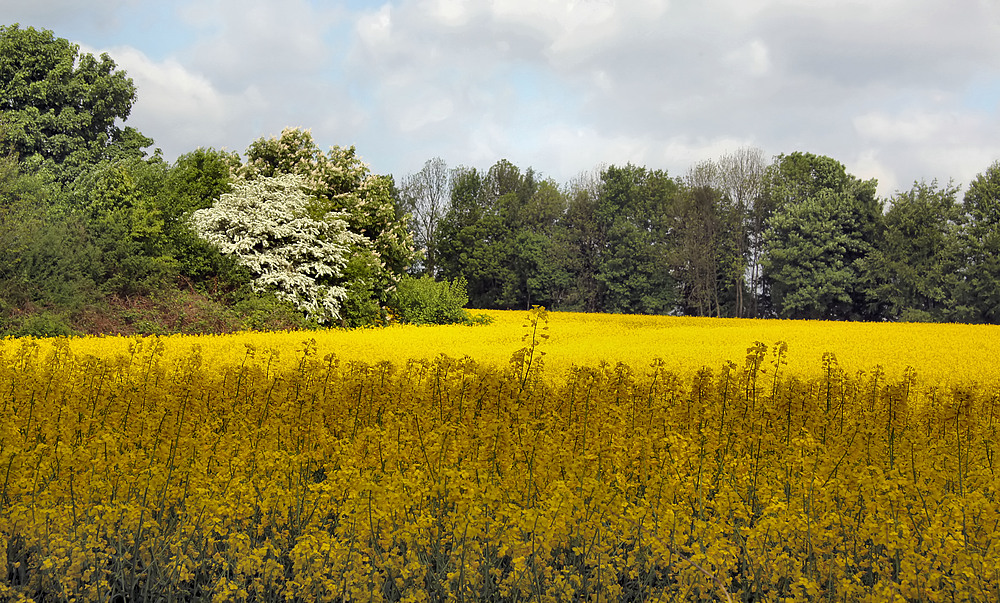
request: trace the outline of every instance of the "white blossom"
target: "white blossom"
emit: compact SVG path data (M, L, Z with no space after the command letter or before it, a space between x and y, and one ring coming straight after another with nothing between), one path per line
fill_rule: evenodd
M311 199L304 191L305 178L287 174L274 177L259 177L249 181L239 180L233 183L232 191L221 196L212 207L196 211L192 216L192 224L198 236L218 247L223 254L231 255L254 274L252 285L257 292L272 291L279 297L288 300L320 323L339 319L341 303L347 291L339 282L352 250L369 245L365 238L350 232L343 213L330 212L318 219L309 216Z

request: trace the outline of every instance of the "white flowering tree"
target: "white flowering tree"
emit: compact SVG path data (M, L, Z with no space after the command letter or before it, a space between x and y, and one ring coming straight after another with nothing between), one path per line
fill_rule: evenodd
M354 147L332 147L325 153L318 147L309 131L297 128L285 128L280 137L262 138L252 143L246 151L247 161L236 174L247 180L293 173L304 178L304 190L313 200L312 211L322 213L331 211L340 213L347 223L349 231L363 238L366 244L356 246L344 271L347 294L342 305L342 322L348 326L360 326L384 319L384 310L389 294L414 261L416 254L406 215L398 210L394 198L392 177L372 173L369 168L357 155Z
M283 174L276 176L234 181L231 192L222 195L212 207L195 211L192 216L192 225L197 235L218 247L223 254L232 256L253 273L252 287L258 292L272 291L278 297L289 301L312 318L322 323L338 320L341 314L341 305L347 293L342 276L352 251L368 244L364 238L350 231L342 213L330 212L317 216L314 198L305 192L306 180L300 175Z

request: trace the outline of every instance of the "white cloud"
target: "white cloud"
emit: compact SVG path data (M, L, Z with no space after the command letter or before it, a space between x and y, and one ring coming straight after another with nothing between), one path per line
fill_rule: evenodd
M357 21L356 29L363 44L369 47L376 47L391 41L392 27L392 9L390 4L384 4L377 12L363 15Z
M855 127L860 136L879 142L927 143L944 135L954 127L955 116L919 110L911 110L895 115L891 115L883 111L874 111L857 116L854 120Z
M771 65L768 47L761 39L755 38L738 49L725 55L724 62L731 67L739 74L758 76L766 75L770 71Z
M277 134L285 125L311 126L320 145L355 145L376 171L404 174L436 155L454 164L490 165L502 157L563 180L600 163L640 163L681 175L693 164L749 143L764 148L766 155L803 151L830 155L862 177L879 177L881 192L924 178L966 182L1000 155L1000 111L989 83L1000 78L995 58L1000 55L1000 8L991 0L708 0L693 2L589 0L388 0L377 3L324 3L313 0L188 0L169 9L133 0L104 0L84 6L60 0L9 1L11 22L31 16L60 34L108 49L140 87L131 122L166 149L186 152L201 145L242 149L256 137ZM152 29L161 13L171 12L169 43ZM160 40L156 48L147 47L144 36Z
M858 153L852 160L844 162L850 172L862 180L876 179L878 183L878 193L880 197L887 198L897 191L906 188L903 183L899 181L894 171L881 160L878 149L868 148Z
M304 0L207 0L186 5L182 13L190 26L198 28L202 33L201 37L185 55L186 60L220 81L238 87L247 80L303 78L325 67L331 59L325 39L327 29L333 26L341 16L338 10L323 10Z
M189 70L174 58L155 62L139 50L129 47L120 47L101 50L83 47L82 51L97 54L107 51L133 80L137 89L137 97L127 123L155 139L155 146L163 149L169 159L190 151L200 146L225 146L224 142L233 140L235 135L243 129L242 123L266 105L261 91L252 86L236 94L227 94L218 90L206 76ZM242 151L246 144L229 150Z

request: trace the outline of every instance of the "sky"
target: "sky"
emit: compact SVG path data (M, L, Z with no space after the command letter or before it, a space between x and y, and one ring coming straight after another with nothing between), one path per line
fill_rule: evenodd
M484 170L502 158L562 184L603 166L631 163L681 176L698 163L747 147L760 148L767 157L799 151L831 156L860 178L878 178L881 196L908 190L915 181L952 182L962 188L1000 157L1000 1L991 0L396 0L387 2L296 0L0 0L0 24L47 29L94 54L105 52L134 80L138 94L127 123L153 139L168 161L202 146L243 152L256 138L278 136L284 127L309 128L321 148L353 145L372 171L401 178L418 171L429 158Z

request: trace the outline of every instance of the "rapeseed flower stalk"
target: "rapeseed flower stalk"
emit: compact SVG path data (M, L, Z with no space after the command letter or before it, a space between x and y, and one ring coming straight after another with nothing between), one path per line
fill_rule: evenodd
M581 356L579 363L558 358L576 345L565 315L536 311L500 316L494 325L332 333L245 334L221 338L0 340L0 596L6 600L378 601L627 599L726 600L996 600L1000 595L1000 546L993 535L1000 518L994 462L998 384L989 367L933 365L899 369L887 355L861 368L842 345L804 365L796 345L816 327L783 322L781 337L744 339L727 359L698 365L684 358L693 335L723 328L716 323L621 318L634 342L656 331L661 358ZM485 339L475 354L427 353L426 341L452 341L466 333ZM834 345L855 326L824 324ZM580 317L579 330L616 319ZM393 347L376 348L384 335L396 338ZM744 336L748 325L722 322ZM856 339L859 357L873 353ZM675 341L661 341L670 324Z

